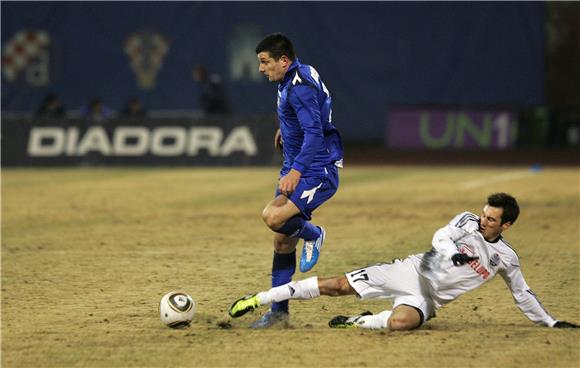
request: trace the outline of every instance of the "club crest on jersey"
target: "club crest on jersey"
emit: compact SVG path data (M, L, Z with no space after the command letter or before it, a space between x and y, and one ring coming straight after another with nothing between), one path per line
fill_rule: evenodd
M490 258L489 262L490 266L495 267L497 267L498 266L500 262L500 258L498 254L496 253L494 253Z

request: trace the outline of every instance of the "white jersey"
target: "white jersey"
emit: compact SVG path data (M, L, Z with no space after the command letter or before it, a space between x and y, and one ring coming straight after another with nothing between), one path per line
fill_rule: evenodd
M415 255L410 257L417 271L424 279L428 285L430 297L437 308L450 302L463 294L480 286L484 283L494 278L497 273L501 275L510 289L517 306L531 321L552 327L556 321L545 309L526 283L522 274L518 255L501 236L494 242L487 242L479 231L479 217L469 212L465 212L458 215L446 226L440 229L434 234L432 242L433 248L430 252ZM454 266L451 260L451 256L457 253L462 253L480 258L461 266Z

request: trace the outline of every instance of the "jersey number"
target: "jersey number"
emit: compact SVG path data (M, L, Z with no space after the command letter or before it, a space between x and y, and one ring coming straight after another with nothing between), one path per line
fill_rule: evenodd
M350 273L350 277L353 278L353 282L362 281L368 281L369 279L368 274L367 274L365 269L363 269L352 273ZM357 276L356 280L355 277L355 276Z

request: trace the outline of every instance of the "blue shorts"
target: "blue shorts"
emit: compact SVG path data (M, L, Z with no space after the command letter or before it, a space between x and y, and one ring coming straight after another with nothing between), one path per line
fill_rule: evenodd
M338 166L330 165L326 167L327 174L324 178L317 177L301 178L295 191L291 194L289 198L300 210L303 216L306 220L310 220L312 212L334 195L338 189L339 183ZM280 191L276 188L276 196L281 195Z

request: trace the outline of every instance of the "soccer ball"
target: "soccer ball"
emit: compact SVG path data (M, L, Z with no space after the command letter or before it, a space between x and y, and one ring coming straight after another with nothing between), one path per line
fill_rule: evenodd
M160 318L163 323L169 327L174 328L185 328L189 326L194 316L196 305L192 298L186 293L182 291L173 291L164 295L161 300L159 306Z

